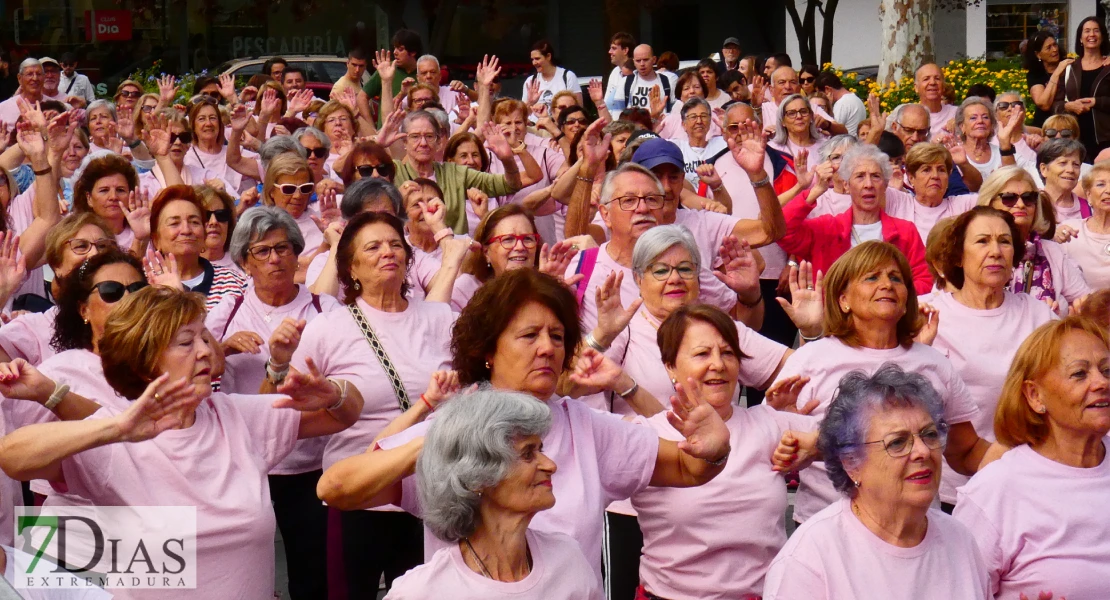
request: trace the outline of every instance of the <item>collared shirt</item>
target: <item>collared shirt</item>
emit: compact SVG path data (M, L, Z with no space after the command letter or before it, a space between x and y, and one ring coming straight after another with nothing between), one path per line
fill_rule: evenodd
M96 99L95 92L95 88L87 76L79 73L75 72L73 78L67 77L63 71L60 78L59 90L61 94L67 97L72 96L76 96L85 99L86 103L90 103Z

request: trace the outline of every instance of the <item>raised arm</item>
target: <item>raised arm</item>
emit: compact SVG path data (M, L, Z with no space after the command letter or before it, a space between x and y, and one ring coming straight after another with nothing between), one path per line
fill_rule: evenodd
M607 134L602 137L602 131L607 123L604 119L599 119L588 127L583 137L584 141L577 173L574 178L565 221L564 232L566 237L590 234L589 227L592 220L592 212L591 199L594 181L597 174L604 171L604 164L610 148L611 136Z
M59 222L61 218L56 175L52 168L47 155L46 144L40 132L24 121L18 124L17 142L22 152L28 157L36 175L34 183L34 201L32 207L34 219L28 228L20 234L20 249L27 264L33 268L41 265L45 249L45 239L49 229Z
M750 119L741 124L741 141L729 136L727 143L737 163L748 175L756 194L760 212L759 219L741 219L733 229L733 235L748 242L752 248L758 248L776 242L786 233L786 223L784 219L782 207L771 183L771 174L767 173L764 168L766 145L758 124Z
M259 172L259 164L256 160L242 156L241 148L245 130L250 118L250 113L245 105L241 104L232 109L230 117L232 130L229 137L226 155L226 164L234 170L246 177L257 179ZM264 92L262 102L277 102L277 97L273 89L268 89ZM270 95L270 99L265 98Z
M424 437L419 437L399 447L386 450L378 449L376 443L364 453L349 457L334 464L324 472L317 485L317 496L329 505L340 510L362 510L388 504L399 504L402 496L401 479L414 473L416 461L423 447Z
M514 192L519 190L523 187L520 173L517 166L513 150L509 145L508 140L498 126L490 122L486 122L482 126L484 137L490 149L501 162L504 168L504 178L507 186Z
M371 62L378 75L381 82L381 89L379 115L388 115L394 111L394 101L392 83L396 69L396 62L392 58L391 51L382 49L377 51L375 56Z
M155 158L156 162L164 177L166 186L180 185L184 184L180 171L176 165L169 156L171 134L169 130L169 119L163 115L152 113L149 117L148 125L143 132L144 143Z
M499 60L497 56L486 55L478 66L476 77L476 84L478 95L478 105L476 125L475 130L479 131L482 126L491 120L492 108L491 85L500 73Z
M713 479L723 468L731 452L729 431L718 413L696 393L696 382L691 378L685 383L676 384L676 395L671 398L672 410L667 414L668 422L686 438L682 443L660 439L655 468L651 480L651 485L659 487L690 487L700 485Z

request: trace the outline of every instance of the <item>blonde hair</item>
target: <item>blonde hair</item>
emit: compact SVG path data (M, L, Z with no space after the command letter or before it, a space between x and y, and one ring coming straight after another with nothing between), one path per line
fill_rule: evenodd
M993 201L1010 182L1019 180L1027 183L1031 191L1039 191L1039 186L1031 174L1022 167L1017 165L999 167L985 179L980 188L978 206L990 206ZM1046 238L1050 238L1054 235L1056 226L1054 210L1044 194L1040 192L1040 198L1037 205L1031 231L1037 233Z
M159 95L152 93L144 93L138 100L133 111L132 119L134 123L135 131L137 135L141 136L141 133L146 129L142 119L143 115L142 107L145 102L152 99L158 102L160 99Z
M294 153L282 153L271 160L265 174L261 199L264 205L274 206L272 195L278 178L282 176L293 175L300 173L306 173L312 182L312 175L310 167L306 159Z
M337 101L332 100L327 102L317 111L317 115L313 123L313 127L323 132L326 126L326 122L329 116L338 111L343 111L349 116L351 131L351 135L357 135L358 129L358 123L355 116L348 107Z
M1049 117L1045 120L1042 129L1067 129L1071 131L1073 135L1073 139L1078 139L1080 134L1080 128L1077 119L1073 116L1069 114L1057 114Z
M60 268L64 260L64 250L65 244L76 236L81 229L88 225L92 225L100 228L105 237L110 238L115 242L115 237L107 223L102 218L90 211L70 213L50 229L46 236L45 243L45 255L47 263L53 270Z
M1094 321L1082 316L1070 316L1064 319L1044 324L1027 337L1019 348L1012 362L1001 392L994 420L994 429L997 440L1002 444L1012 447L1024 444L1037 445L1047 440L1050 433L1048 417L1033 410L1028 401L1023 388L1026 382L1036 382L1059 361L1064 337L1071 331L1085 332L1099 339L1102 344L1110 349L1110 338L1105 330Z
M1087 173L1081 178L1081 187L1089 193L1090 187L1094 182L1095 177L1098 175L1110 175L1110 161L1104 161L1091 166ZM1094 202L1090 202L1093 210L1096 203Z
M954 164L950 153L944 146L940 144L924 142L916 144L909 150L905 156L905 171L912 176L924 165L943 162L948 172L951 173Z
M838 298L854 283L866 274L892 261L898 267L907 291L905 313L897 322L897 338L899 345L907 348L911 346L922 325L918 309L917 295L914 287L912 270L906 258L898 248L887 242L867 241L851 249L834 262L825 278L825 334L839 339L848 346L855 348L861 345L855 322L850 312L842 312Z

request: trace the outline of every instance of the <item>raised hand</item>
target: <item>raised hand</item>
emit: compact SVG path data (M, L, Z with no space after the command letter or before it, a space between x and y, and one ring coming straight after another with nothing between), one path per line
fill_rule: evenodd
M1014 110L1006 121L1001 127L998 135L1000 140L1004 140L1008 143L1012 138L1015 131L1024 123L1025 115L1024 111L1018 110Z
M793 431L785 431L778 446L772 456L772 470L779 472L788 472L802 469L808 466L818 457L817 441L819 432L815 431L806 433Z
M789 267L788 284L791 297L790 303L779 297L775 298L791 320L799 329L805 337L816 337L824 331L824 291L823 286L824 274L818 270L814 278L812 264L803 260L798 265Z
M320 216L310 215L313 221L321 232L326 232L333 222L342 221L342 214L338 207L336 187L328 186L320 191L319 189L317 195L320 201L319 208L320 212Z
M290 366L287 377L278 388L278 393L289 396L273 403L273 408L290 408L304 412L312 412L317 410L326 409L334 405L340 400L342 392L340 384L326 378L321 374L311 358L306 358L307 373L303 373Z
M46 119L39 103L32 103L28 102L21 96L16 96L16 105L19 110L22 121L29 124L41 133L45 133L47 125Z
M156 157L168 155L171 145L172 147L169 119L163 115L155 114L148 115L148 125L143 131L143 141L150 153Z
M667 413L668 422L687 439L678 443L678 449L694 457L711 462L716 462L726 457L731 450L729 442L730 438L729 430L715 409L702 399L697 391L697 382L692 378L687 378L686 382L675 384L676 395L671 397L672 410Z
M268 343L271 364L288 365L301 340L301 335L308 321L302 319L298 320L286 317L275 329Z
M452 92L461 93L465 94L467 87L464 83L458 80L451 80L448 85L448 87Z
M258 88L254 86L250 86L248 85L241 90L239 94L239 102L249 102L253 101L257 98L258 92Z
M41 130L29 123L25 122L20 122L16 124L17 130L17 143L20 149L27 158L32 159L45 159L46 155L46 145Z
M695 171L701 181L711 190L717 190L723 183L722 179L716 170L713 164L705 163L696 167Z
M406 96L412 87L416 85L416 80L411 77L406 77L402 82L400 91L399 96L402 97Z
M115 417L118 423L119 441L128 442L138 442L150 439L169 429L183 427L186 417L200 403L201 399L192 383L183 377L170 383L168 374L164 373L148 385L143 394L129 406L127 410Z
M230 114L230 119L232 131L243 132L249 122L251 114L246 105L242 104L238 104L231 109ZM274 90L267 90L268 92L272 92Z
M484 218L489 209L489 196L477 188L469 188L466 190L467 200L475 214L479 219Z
M324 238L325 242L329 248L336 248L340 238L345 227L345 223L341 220L331 223L324 232Z
M143 270L148 283L181 290L185 290L180 274L175 255L171 253L164 257L160 251L155 250L152 246L148 246L146 253L142 260Z
M540 98L540 87L539 74L533 76L526 87L527 95L526 105L532 106L538 103Z
M229 102L235 102L237 98L234 77L228 73L224 73L219 76L219 90L222 97Z
M876 93L870 93L867 100L867 105L870 121L872 125L872 131L880 131L885 129L887 119L887 115L882 112L880 98Z
M176 82L174 75L163 75L158 81L160 104L164 106L171 106L178 90L175 84Z
M809 415L821 404L814 398L803 407L799 409L797 403L801 391L811 378L798 375L794 375L776 381L766 392L767 404L780 411Z
M748 242L741 242L735 235L729 235L724 240L719 250L719 255L722 261L721 270L713 270L714 276L742 298L750 294L754 290L757 296L755 302L758 302L760 269Z
M809 151L805 149L800 149L798 153L794 155L794 168L800 189L804 190L809 188L813 179L814 172L808 169L808 165Z
M120 107L117 113L117 130L120 137L129 143L135 139L135 126L133 109L129 107Z
M5 300L11 297L24 282L27 273L25 261L19 252L19 245L20 237L10 230L0 234L0 300Z
M377 139L377 143L388 148L395 143L404 139L405 135L402 131L402 124L406 113L403 108L398 107L384 119L382 128L378 132Z
M267 88L262 94L261 99L260 112L260 116L265 117L266 122L280 110L281 101L276 92L273 88Z
M836 169L831 162L827 161L819 164L813 172L811 183L811 193L807 198L812 200L815 204L818 197L834 185L833 179L836 173Z
M658 87L652 87L649 93L649 107L650 113L653 119L657 119L661 117L666 108L667 97L663 95L661 89Z
M749 176L760 176L760 179L764 174L764 166L766 142L763 136L759 124L750 119L739 124L739 135L727 137L726 142L737 164L742 167Z
M488 88L501 72L498 56L493 55L485 55L479 64L477 69L476 78L477 83Z
M571 381L590 390L613 390L624 374L623 369L608 357L592 348L585 347L576 361L574 370L569 376Z
M260 197L257 187L251 186L242 193L239 198L239 202L236 207L237 214L240 215L248 209L258 204Z
M564 281L566 285L573 286L585 277L581 274L575 274L564 279L566 272L579 250L572 242L563 240L550 247L546 244L541 245L538 270L543 273Z
M45 376L24 359L18 358L10 362L0 364L0 392L5 398L32 401L44 404L53 393L56 386L55 382Z
M307 89L295 90L288 94L287 105L287 112L294 114L300 114L309 107L314 97L312 89Z
M927 345L931 345L937 336L939 324L939 310L929 304L919 304L919 312L924 320L924 324L922 328L914 339L918 342Z
M357 103L358 96L356 90L352 87L345 87L337 95L332 98L348 108L353 114L357 115L359 113Z
M149 240L151 232L151 225L150 221L151 213L150 207L151 203L149 195L145 190L133 189L129 194L125 205L120 206L130 227L138 240Z
M761 75L753 76L751 94L751 106L761 106L765 98L765 89L767 82L765 78Z
M624 272L611 272L595 292L598 320L597 329L601 336L598 340L602 345L608 345L625 329L643 302L642 298L635 299L626 310L623 305L621 295L621 287L623 280Z
M588 93L595 106L600 106L604 101L605 90L601 80L599 79L592 79L588 85Z
M396 69L396 65L392 58L392 54L389 50L381 49L376 52L375 56L371 61L372 66L377 72L382 82L392 81Z
M488 145L495 155L503 161L514 161L515 157L509 142L501 128L491 122L487 122L482 125L482 135Z
M107 126L107 148L116 154L122 154L123 150L123 140L118 135L118 124L114 121L110 121Z
M11 136L12 126L4 122L0 122L0 154L7 149L9 145L9 141Z
M459 392L461 388L457 371L452 370L446 371L441 370L433 373L430 379L428 388L422 397L431 407L433 411L441 404L455 394Z
M47 129L47 148L49 153L60 158L68 148L79 123L70 118L70 113L67 112L56 115L50 122ZM3 127L0 127L0 137L6 137Z
M600 118L589 125L583 135L583 143L580 158L595 168L604 164L611 150L611 134L602 135L603 130L609 121L604 118Z

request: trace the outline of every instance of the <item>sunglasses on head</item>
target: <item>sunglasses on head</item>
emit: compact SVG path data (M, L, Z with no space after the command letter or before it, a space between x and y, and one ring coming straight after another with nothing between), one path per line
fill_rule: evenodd
M132 99L137 99L142 96L142 91L120 91L120 96L125 98Z
M326 158L329 154L328 148L320 147L315 148L306 148L307 154L316 158Z
M103 281L92 286L98 293L103 301L110 304L115 303L122 299L125 293L135 293L142 289L149 284L145 281L138 281L128 285L115 281Z
M210 91L206 92L202 92L202 95L206 96L215 100L218 102L222 97L219 91Z
M214 97L206 94L201 94L192 99L192 105L203 103L207 104L216 105L218 104L218 100Z
M189 145L192 141L192 133L188 131L186 131L179 133L170 133L170 145L174 144L176 141L180 140L182 144Z
M231 219L231 211L228 209L218 209L214 210L205 210L205 222L209 221L214 217L218 223L229 223Z
M299 190L303 194L311 194L314 190L315 185L310 182L302 184L279 184L275 186L285 195L292 195Z
M1019 198L1025 206L1030 207L1035 206L1040 196L1040 192L1032 191L1019 194L1010 192L999 194L997 197L1005 207L1012 208L1016 205Z
M393 173L392 165L386 165L361 165L355 168L358 173L359 173L360 177L371 177L375 176L389 178Z

